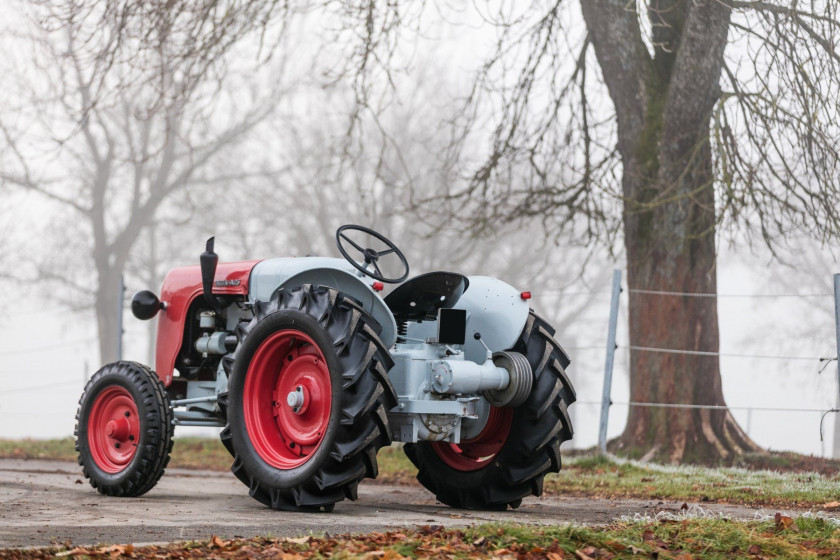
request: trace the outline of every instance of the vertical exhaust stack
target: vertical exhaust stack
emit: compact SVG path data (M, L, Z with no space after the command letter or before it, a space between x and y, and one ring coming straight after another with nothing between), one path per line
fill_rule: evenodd
M218 262L218 256L214 251L214 237L207 239L205 252L200 255L200 264L204 299L215 309L219 309L221 302L212 292L215 274Z

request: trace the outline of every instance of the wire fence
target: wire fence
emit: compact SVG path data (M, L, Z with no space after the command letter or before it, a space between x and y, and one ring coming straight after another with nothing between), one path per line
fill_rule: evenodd
M840 412L835 405L818 408L789 406L730 406L723 404L706 404L687 402L646 402L632 399L613 401L611 397L612 390L611 383L613 362L616 351L623 351L626 356L643 353L740 359L810 362L817 366L817 373L821 373L831 364L837 361L836 347L832 354L810 355L804 353L762 353L721 351L715 348L675 348L605 341L600 343L585 343L565 347L570 351L591 351L602 350L607 354L604 377L604 391L602 400L579 400L577 404L601 408L601 426L599 432L599 446L605 451L607 426L610 407L704 410L721 410L774 413L803 413L820 414L820 440L823 441L823 421L827 414ZM837 330L837 347L840 347L840 275L835 276L835 293L824 292L736 293L712 293L643 289L621 287L618 270L614 278L613 291L597 290L588 291L572 290L560 290L548 292L561 297L572 296L602 297L606 294L612 294L610 320L616 323L622 294L671 298L698 298L764 300L768 301L788 299L834 298L835 321ZM614 341L617 324L610 324Z

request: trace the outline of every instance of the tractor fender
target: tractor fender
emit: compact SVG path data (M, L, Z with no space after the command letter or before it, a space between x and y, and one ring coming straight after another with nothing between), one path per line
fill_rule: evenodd
M383 327L379 337L388 349L396 342L396 322L386 304L372 288L373 280L367 277L360 278L355 269L344 259L324 257L299 257L297 258L279 258L263 260L254 267L250 276L249 298L253 301L268 301L278 288L291 288L305 284L326 286L337 290L356 299L379 323Z
M465 358L478 363L483 363L487 352L483 345L475 338L475 333L480 333L482 341L494 352L511 349L519 338L528 320L529 305L521 296L521 292L503 281L495 278L483 276L470 276L468 288L455 305L455 309L465 309L467 313L465 351Z
M510 285L498 279L484 276L469 276L468 288L452 308L467 310L465 348L465 359L481 364L485 362L487 350L475 337L475 333L480 333L482 342L488 346L492 352L508 350L512 348L521 334L528 320L529 304L521 298L521 293ZM424 321L417 323L411 323L408 328L408 336L414 339L424 340L437 336L437 321Z

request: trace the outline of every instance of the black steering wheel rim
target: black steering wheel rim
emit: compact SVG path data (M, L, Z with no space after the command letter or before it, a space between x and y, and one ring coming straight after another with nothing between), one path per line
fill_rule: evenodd
M344 258L357 269L366 275L379 281L387 283L399 283L406 279L409 273L409 266L406 258L394 243L381 234L367 227L351 224L347 224L338 228L336 232L336 242L339 251ZM380 257L392 253L396 254L404 268L404 274L397 278L384 277L377 264ZM350 238L343 234L347 230L363 232L374 237L385 244L389 248L384 251L376 251L371 248L363 248L354 242ZM351 257L343 245L342 239L359 252L364 259L364 267ZM365 266L373 264L374 270L368 270Z

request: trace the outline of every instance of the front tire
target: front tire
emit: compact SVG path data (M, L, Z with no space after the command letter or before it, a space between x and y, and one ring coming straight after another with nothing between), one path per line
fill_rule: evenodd
M234 457L232 472L247 486L252 497L264 504L279 510L331 511L335 503L345 498L356 499L358 483L365 477L373 478L377 475L376 451L391 442L387 411L396 404L396 395L387 375L394 362L378 337L380 326L362 307L339 292L325 287L305 285L291 290L278 290L269 302L256 302L254 320L239 329L240 343L234 355L224 363L229 372L227 424L221 435L222 441Z
M477 436L458 445L438 442L407 443L403 448L418 470L417 480L443 503L456 508L487 510L501 510L518 507L525 496L542 494L544 476L550 472L560 472L560 444L572 437L573 431L567 408L577 398L564 370L569 358L553 338L554 329L531 310L524 330L512 350L523 354L530 363L534 376L533 388L525 403L518 407L492 407L485 427Z
M164 387L154 372L147 367L134 362L121 361L106 365L95 374L87 384L80 400L76 418L75 438L78 461L90 483L100 493L111 496L137 497L144 494L153 488L164 473L172 449L173 419L169 399Z

